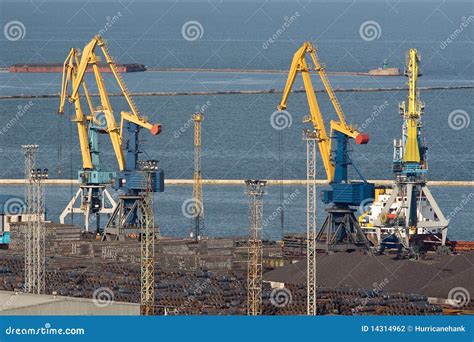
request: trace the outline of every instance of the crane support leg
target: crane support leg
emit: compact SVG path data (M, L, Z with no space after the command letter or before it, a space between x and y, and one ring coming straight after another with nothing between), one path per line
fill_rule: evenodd
M93 220L93 216L96 216L97 230L100 230L100 216L104 214L107 218L113 213L117 206L117 204L108 191L103 185L81 185L77 192L71 199L66 207L62 212L60 216L60 223L64 224L68 215L81 214L84 220L84 228L86 232L91 231L90 224Z

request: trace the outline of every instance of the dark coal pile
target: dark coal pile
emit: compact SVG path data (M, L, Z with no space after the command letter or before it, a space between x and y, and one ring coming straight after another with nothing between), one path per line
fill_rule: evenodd
M448 298L449 291L456 287L465 287L470 293L474 293L474 252L456 255L430 256L424 260L396 260L393 255L386 255L374 256L358 252L351 253L336 253L331 255L317 254L317 283L319 287L342 288L363 288L367 289L378 288L387 292L414 293L431 297ZM263 280L295 284L304 284L306 280L306 260L302 260L294 264L288 265L265 274Z

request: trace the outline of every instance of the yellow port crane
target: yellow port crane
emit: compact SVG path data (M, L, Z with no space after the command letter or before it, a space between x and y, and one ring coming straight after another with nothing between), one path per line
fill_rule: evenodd
M365 215L361 218L361 222L367 222L371 232L376 234L378 247L382 252L385 248L398 248L401 257L417 257L419 252L437 248L440 253L446 253L446 243L449 221L444 215L427 185L428 159L428 147L425 137L425 130L422 118L424 114L424 104L420 99L418 80L422 75L419 65L421 58L416 48L411 48L407 54L405 76L407 76L408 94L407 99L400 104L399 109L403 119L401 139L394 139L393 170L395 177L392 188L380 197L376 197L376 202Z
M72 48L64 65L62 87L58 113L63 114L66 97L75 105L76 112L76 116L75 120L78 127L79 138L84 168L90 170L93 166L90 156L90 150L88 143L87 125L84 124L84 120L92 121L98 115L95 115L99 110L105 117L106 126L104 130L109 136L112 143L118 165L120 171L124 171L126 162L122 148L124 121L132 122L148 130L154 135L158 135L161 131L161 125L148 122L147 118L140 116L139 112L124 83L121 76L116 67L116 63L110 55L105 42L100 36L95 36L84 48L81 54L80 62L78 59L78 50ZM110 69L113 74L128 105L130 111L122 111L121 116L120 125L117 125L112 107L99 66L100 58L95 52L97 45L100 48ZM85 74L89 67L92 67L99 93L101 106L94 108L92 103L90 94L86 85L84 78ZM80 103L80 98L79 91L82 85L91 112L88 116L84 116ZM72 83L70 95L67 95L67 90L70 83Z
M115 182L116 188L128 192L136 193L145 189L145 181L139 172L138 156L140 152L139 147L138 134L141 128L149 130L151 134L158 135L161 131L161 124L151 124L146 117L141 116L117 69L115 62L109 53L105 42L100 36L96 36L83 48L82 53L75 49L71 49L64 63L63 69L61 93L58 113L63 115L65 105L67 100L74 105L75 113L74 122L76 122L82 159L82 168L79 172L79 179L81 188L62 213L61 218L62 223L68 214L79 212L85 215L84 222L88 231L89 214L93 211L97 216L97 231L101 230L98 214L104 213L104 193L113 204L113 208L107 208L105 212L120 221L119 228L137 220L136 215L130 215L130 210L136 212L137 206L128 209L122 202L117 206L105 190L105 185ZM101 71L104 67L110 69L129 109L120 113L120 124L117 124L114 113ZM118 178L115 172L103 171L100 166L98 136L100 132L108 135L112 145L120 174ZM101 103L95 107L92 100L92 96L85 80L85 75L88 70L92 70ZM160 170L158 181L153 183L155 191L162 191L163 176ZM81 105L81 97L86 97L89 112L85 113ZM100 64L101 58L96 51L98 47L107 64ZM76 200L81 194L81 204L79 208L74 207ZM107 225L111 224L110 218Z
M298 73L301 73L305 88L310 111L310 115L305 117L303 121L312 123L317 137L320 152L326 172L327 180L333 182L335 175L335 166L331 156L331 137L334 131L339 132L346 136L354 139L357 144L366 144L368 141L368 135L358 132L356 128L348 124L341 106L328 79L324 69L324 65L320 63L315 46L310 42L305 42L294 54L281 100L277 108L280 111L286 110L287 105L287 101ZM331 136L328 135L323 118L316 96L310 75L310 68L306 60L306 54L309 54L315 70L317 71L332 104L339 119L339 121L330 120L330 132Z
M328 79L323 66L319 60L315 46L309 42L305 42L294 54L281 100L277 108L280 112L286 109L286 104L297 74L301 73L305 89L310 112L309 116L304 117L304 122L311 122L313 126L312 134L317 142L331 189L323 191L323 203L339 206L353 205L358 206L363 201L369 198L373 198L374 185L366 182L361 174L354 168L364 182L348 182L348 166L352 164L347 149L349 138L354 139L357 144L367 144L369 140L368 135L360 132L353 126L348 124L341 106ZM330 135L328 135L310 76L310 69L306 59L308 53L321 80L338 117L340 121L330 120ZM335 148L332 143L332 139L336 141Z
M373 197L374 185L366 182L363 177L359 174L363 182L348 182L348 165L352 164L347 151L347 147L349 138L354 139L357 144L365 144L369 141L368 135L361 133L354 127L348 124L344 113L317 55L316 47L310 42L305 42L294 54L281 100L277 108L280 112L287 109L287 101L298 73L302 76L310 112L309 116L304 117L304 122L312 123L312 130L305 130L305 139L307 143L307 315L316 315L316 249L324 249L330 251L349 249L368 249L370 245L354 216L354 210L349 206L358 206L364 201ZM317 142L326 173L331 189L323 191L323 202L331 206L326 210L328 214L320 230L316 236L316 155L315 146ZM330 135L328 135L312 82L310 74L311 67L305 59L309 55L314 68L321 80L339 120L330 120ZM335 152L333 150L332 139L336 140Z

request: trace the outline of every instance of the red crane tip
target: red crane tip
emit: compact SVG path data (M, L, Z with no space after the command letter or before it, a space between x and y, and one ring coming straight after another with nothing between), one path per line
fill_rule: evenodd
M370 135L361 133L362 134L357 135L355 140L357 144L367 144L369 141L369 136Z
M158 124L156 124L151 127L150 131L152 135L157 135L161 133L162 129L162 125Z

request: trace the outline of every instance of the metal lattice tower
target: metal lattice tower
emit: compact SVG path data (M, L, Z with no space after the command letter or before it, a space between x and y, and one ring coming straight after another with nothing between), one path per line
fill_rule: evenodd
M201 124L203 120L203 113L197 112L193 114L194 126L194 173L193 194L194 204L192 222L192 231L194 235L196 241L198 241L200 237L203 226L204 212L203 201L201 164Z
M263 256L262 241L262 217L263 215L262 200L265 190L266 181L254 180L246 180L247 194L249 197L249 238L247 290L247 315L261 315L262 311L262 260Z
M303 139L307 141L307 254L307 315L316 315L316 181L316 148L317 136L315 131L305 130Z
M154 251L155 231L154 208L154 194L152 190L153 186L152 172L158 171L158 162L154 160L140 161L140 170L144 172L146 183L146 189L143 195L143 201L140 202L142 207L140 211L141 233L141 285L140 310L142 315L154 315L155 311L154 307L155 289L155 258Z
M38 145L22 145L23 152L25 156L25 177L27 181L27 185L25 190L26 208L28 219L25 229L25 275L24 288L25 292L40 294L45 292L45 228L44 215L45 211L44 204L44 190L42 184L42 180L48 178L48 169L35 169L35 162Z

